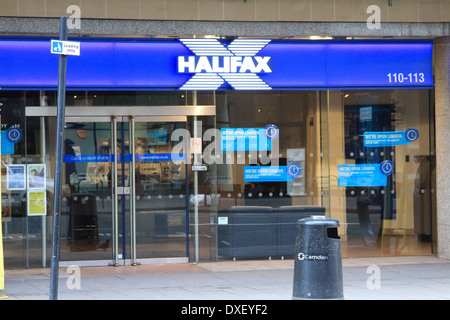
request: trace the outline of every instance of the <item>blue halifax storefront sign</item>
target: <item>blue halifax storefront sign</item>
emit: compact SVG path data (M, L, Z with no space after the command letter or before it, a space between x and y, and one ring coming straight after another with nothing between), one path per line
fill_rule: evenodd
M215 39L179 39L195 56L178 57L178 73L195 73L179 90L216 90L227 82L234 90L271 90L272 88L265 82L258 75L272 72L272 57L268 56L254 56L270 42L270 40L260 39L236 39L226 46Z
M68 57L67 76L67 90L273 90L391 88L433 88L432 65L433 42L427 40L395 41L360 40L318 41L295 40L245 39L223 40L213 39L109 39L75 38L81 43L82 53L79 57ZM57 90L58 56L50 54L50 38L6 38L0 38L0 87L4 90Z

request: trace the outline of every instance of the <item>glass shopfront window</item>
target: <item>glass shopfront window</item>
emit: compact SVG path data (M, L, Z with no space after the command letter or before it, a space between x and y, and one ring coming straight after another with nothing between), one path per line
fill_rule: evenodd
M288 258L293 256L298 219L312 215L323 215L340 220L343 257L387 255L420 255L436 253L434 114L433 92L429 90L397 90L259 91L172 92L68 92L67 105L71 107L215 105L215 116L186 116L182 119L150 119L143 117L115 119L72 119L66 123L65 138L68 143L65 156L75 155L75 160L64 162L63 191L62 259L69 261L112 260L114 255L123 259L182 257L194 260ZM54 142L55 117L25 116L26 106L56 106L56 92L22 91L6 91L1 94L2 133L11 127L21 128L22 140L2 147L2 219L5 267L11 269L49 266L53 215ZM185 162L168 159L150 160L145 154L156 153L165 158L180 141L187 144L193 137L201 137L201 153L191 154L185 147ZM132 138L134 143L135 164L125 154L116 165L112 160L115 153L131 154ZM387 174L380 173L380 165L390 160L392 170ZM136 210L136 227L131 230L130 207ZM81 208L95 208L96 215L79 215ZM173 141L172 132L184 129L185 136ZM111 219L114 205L118 210L118 220ZM115 187L108 172L117 172ZM41 184L37 186L31 177L37 177ZM103 159L92 161L92 154ZM197 161L207 166L196 166ZM113 140L118 144L115 152Z
M218 256L227 259L292 256L296 233L296 220L311 215L325 215L339 220L341 224L339 231L343 245L343 255L347 257L358 256L432 254L433 250L435 216L433 104L429 90L364 90L339 91L226 92L217 94L217 128L264 128L272 123L279 128L278 144L271 142L278 149L268 152L269 162L264 148L253 152L234 152L228 162L217 167L218 203ZM263 170L275 165L286 169L294 163L300 167L300 174L293 177L285 176L281 179L270 174L261 174ZM381 173L380 166L386 159L393 169L389 175Z
M436 221L435 213L436 207L434 121L432 94L427 90L356 90L354 91L332 91L322 95L321 103L322 109L326 106L328 117L328 134L321 140L328 151L329 177L337 177L338 185L332 183L330 178L329 197L330 215L341 221L342 225L340 232L344 243L343 256L410 255L430 254L435 252L436 232L434 228ZM369 168L374 165L385 164L388 160L393 167L392 173L384 175L376 173L376 177L358 176L355 171ZM380 183L377 178L385 179Z
M193 189L190 164L183 160L190 156L185 148L181 150L181 159L172 159L171 153L178 140L171 138L174 131L182 130L182 144L187 143L187 137L192 126L193 117L181 114L184 108L176 108L193 103L193 95L189 92L78 92L68 91L66 109L88 107L104 107L104 115L91 109L83 115L77 112L66 113L64 136L64 155L63 160L60 241L62 263L78 261L89 265L126 264L138 263L147 259L169 259L186 262L189 254L190 218L190 193ZM14 144L3 144L2 151L2 223L5 247L5 268L32 268L49 266L52 246L52 236L56 130L56 117L42 112L26 116L26 110L56 106L56 93L52 91L17 91L2 93L2 131L11 127L21 128L23 135L22 140ZM214 93L208 92L196 95L197 104L212 105L214 101ZM211 190L212 173L208 170L201 174L209 179L200 179L199 188ZM202 258L211 259L210 247L216 247L211 241L201 244ZM214 123L214 116L201 116L205 130ZM111 116L111 107L119 109L128 116ZM140 113L135 115L125 110L135 107ZM164 113L166 108L173 107L178 110L171 113ZM155 117L154 113L153 105L160 111ZM216 214L208 209L206 215Z
M293 256L297 230L296 222L299 218L314 215L324 215L328 207L324 195L328 173L324 166L323 147L320 139L323 134L322 117L317 91L278 91L274 92L224 92L216 94L217 127L222 133L222 148L232 138L231 146L227 148L224 164L217 165L218 213L218 254L220 258L232 259ZM265 128L277 128L273 139L268 138ZM252 138L252 132L248 133L249 128L260 133L256 138Z

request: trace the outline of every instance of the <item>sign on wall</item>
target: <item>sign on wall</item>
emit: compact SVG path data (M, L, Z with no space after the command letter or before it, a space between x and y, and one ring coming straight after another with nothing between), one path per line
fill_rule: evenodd
M67 68L67 90L276 90L307 89L415 88L430 88L434 86L432 70L433 42L428 40L335 40L323 41L267 39L152 39L114 40L108 39L76 38L83 46L83 55L76 57L67 56L71 60ZM0 85L1 89L56 90L58 56L49 52L50 39L12 38L0 41Z
M217 39L179 39L194 55L178 57L178 72L193 74L191 78L178 89L183 90L216 90L226 83L236 90L271 90L272 88L265 81L260 78L260 74L272 73L272 56L256 56L271 40L263 39L235 39L230 44L222 43Z

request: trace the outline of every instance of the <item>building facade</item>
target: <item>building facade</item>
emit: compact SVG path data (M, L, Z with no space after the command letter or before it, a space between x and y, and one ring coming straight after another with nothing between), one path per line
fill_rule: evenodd
M30 268L50 266L55 172L57 55L50 54L50 40L58 38L59 16L68 15L69 39L81 43L81 55L68 58L62 187L61 264L108 265L260 258L283 259L293 257L297 219L319 214L339 220L343 257L405 255L435 255L450 259L449 180L446 167L449 131L450 1L446 0L322 0L246 0L30 1L0 1L0 91L2 133L2 220L5 268Z

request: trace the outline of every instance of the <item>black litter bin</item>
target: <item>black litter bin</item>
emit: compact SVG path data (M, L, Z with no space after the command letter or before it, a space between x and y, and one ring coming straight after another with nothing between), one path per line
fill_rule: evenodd
M313 216L325 216L325 208L323 207L303 205L304 206L282 206L278 208L277 225L277 256L293 256L295 253L295 241L298 235L298 228L297 223L299 219L306 218Z
M334 299L338 300L343 298L342 258L341 253L341 245L337 230L340 221L322 216L313 216L315 217L300 219L297 223L299 230L298 236L296 242L296 251L294 267L293 299Z

